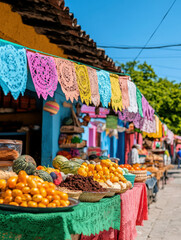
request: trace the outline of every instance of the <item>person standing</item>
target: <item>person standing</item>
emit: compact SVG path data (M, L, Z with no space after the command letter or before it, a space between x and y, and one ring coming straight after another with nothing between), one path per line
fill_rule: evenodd
M133 164L140 163L139 155L138 152L139 146L140 145L136 144L132 146L132 150L128 153L128 164L132 165Z
M178 170L180 168L181 154L181 148L179 148L179 151L177 152L178 166Z

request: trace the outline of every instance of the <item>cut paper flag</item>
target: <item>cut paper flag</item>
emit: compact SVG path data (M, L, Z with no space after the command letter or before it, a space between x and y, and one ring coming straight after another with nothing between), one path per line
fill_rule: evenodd
M122 110L122 96L120 88L119 79L118 75L114 74L110 74L111 90L111 101L112 107L117 113L117 110Z
M11 45L7 44L8 45L0 46L0 85L2 88L5 95L6 95L10 92L16 101L20 94L20 92L23 96L26 89L27 77L27 63L26 52L24 48L18 48Z
M78 100L79 94L79 90L78 85L76 79L76 74L74 64L70 61L63 59L55 58L55 60L57 68L58 76L58 80L61 86L62 90L65 95L67 101L70 99L73 104L74 98L77 102Z
M29 51L27 51L27 57L31 75L38 97L40 98L41 94L46 101L48 95L52 97L54 96L54 92L56 91L58 82L58 77L56 67L56 65L53 57L46 56L38 53L34 53Z

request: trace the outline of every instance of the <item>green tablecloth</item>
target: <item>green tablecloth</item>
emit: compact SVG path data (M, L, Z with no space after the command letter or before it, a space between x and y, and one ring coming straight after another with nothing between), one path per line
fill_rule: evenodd
M114 229L120 229L120 194L111 198L103 198L100 202L94 203L80 203L73 211L56 213L42 214L21 213L11 212L4 211L0 210L0 239L7 240L11 239L18 240L52 240L59 239L57 240L71 239L71 234L79 234L88 235L99 233L100 231L107 230L111 227Z

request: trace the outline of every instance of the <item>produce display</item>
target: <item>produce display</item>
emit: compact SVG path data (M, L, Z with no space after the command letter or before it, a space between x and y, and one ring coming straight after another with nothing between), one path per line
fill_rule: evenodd
M119 166L124 169L125 169L125 168L130 171L141 171L146 170L146 167L144 165L138 164L132 164L134 165L127 164L123 164Z
M101 185L96 181L94 181L92 176L88 177L84 177L80 175L74 175L67 177L65 181L60 184L60 187L65 187L71 190L85 191L90 192L101 192L105 191Z
M79 169L78 170L78 174L85 177L93 176L93 179L96 181L104 183L108 180L109 180L113 183L115 183L120 181L125 183L128 181L124 178L123 173L123 172L121 168L118 167L120 166L116 163L111 162L111 160L107 159L105 160L101 160L100 164L95 164L97 165L91 164L83 163Z
M64 207L69 206L70 203L68 199L68 195L65 193L56 190L56 186L51 182L43 181L40 177L32 175L28 176L26 172L22 170L23 171L19 171L18 176L14 176L10 177L7 181L4 179L0 179L0 204L5 204L24 207L39 207L43 208L50 207Z

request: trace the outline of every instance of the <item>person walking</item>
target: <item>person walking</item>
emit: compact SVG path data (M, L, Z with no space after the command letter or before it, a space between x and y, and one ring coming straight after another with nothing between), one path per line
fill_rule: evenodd
M178 169L180 169L180 165L181 157L181 148L179 148L179 151L177 153L178 165Z

